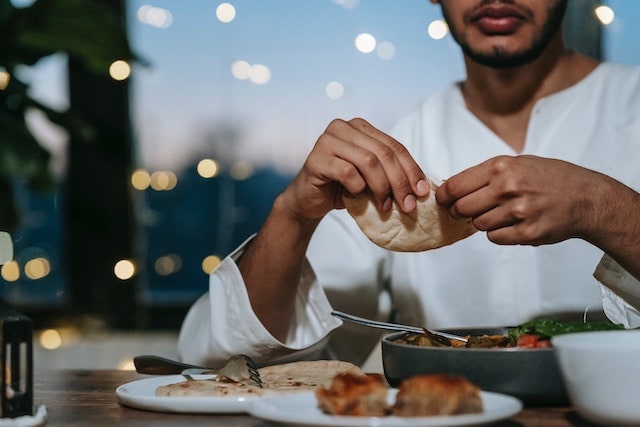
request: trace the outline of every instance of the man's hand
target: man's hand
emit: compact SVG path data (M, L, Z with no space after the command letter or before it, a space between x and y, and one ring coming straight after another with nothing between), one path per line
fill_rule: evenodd
M487 160L450 178L439 187L436 194L437 202L447 207L453 217L471 217L476 228L487 232L488 239L499 244L519 244L538 245L554 243L574 237L584 238L596 225L598 218L597 206L603 199L600 182L603 176L595 172L564 161L524 155L515 157L501 156Z
M357 194L368 188L373 194L383 210L391 209L393 198L404 212L412 212L416 207L416 197L429 195L430 187L425 175L402 144L372 126L363 119L354 119L347 121L336 119L330 123L324 133L320 136L299 173L282 195L287 206L298 219L319 219L331 210L343 208L342 191Z

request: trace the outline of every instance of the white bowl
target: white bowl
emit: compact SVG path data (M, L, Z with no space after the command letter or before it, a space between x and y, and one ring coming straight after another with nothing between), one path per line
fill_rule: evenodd
M583 332L556 336L552 338L552 343L570 401L581 416L593 422L613 425L640 426L640 330L619 330L617 331Z

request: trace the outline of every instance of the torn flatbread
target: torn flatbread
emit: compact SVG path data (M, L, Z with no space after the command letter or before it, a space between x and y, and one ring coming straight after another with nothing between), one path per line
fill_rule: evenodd
M431 180L431 190L428 196L417 199L417 207L412 213L401 212L395 201L391 210L383 213L378 207L372 193L366 191L357 195L343 194L343 200L348 211L365 235L374 243L380 247L399 252L418 252L433 249L452 244L469 236L478 230L473 226L471 219L453 219L445 208L437 204L435 197L436 184Z
M328 386L336 374L348 372L358 375L364 375L360 368L348 362L333 360L319 360L317 361L301 361L263 367L258 370L263 383L263 388L255 387L249 380L237 383L220 378L186 380L181 382L160 386L156 389L155 396L181 396L234 397L241 396L248 397L273 396L308 391L313 391L320 386Z

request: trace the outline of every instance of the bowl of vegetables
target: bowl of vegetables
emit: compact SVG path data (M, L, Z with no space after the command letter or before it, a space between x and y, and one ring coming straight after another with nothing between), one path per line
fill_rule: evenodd
M387 335L382 340L382 358L385 377L391 386L398 386L404 379L421 374L443 373L463 376L484 390L515 396L528 405L545 404L565 404L569 402L562 376L551 342L552 337L568 333L617 329L622 328L607 321L589 322L576 321L562 322L551 319L540 319L516 326L497 328L470 328L448 329L443 331L468 337L468 342L445 340L426 334L407 333L403 332Z

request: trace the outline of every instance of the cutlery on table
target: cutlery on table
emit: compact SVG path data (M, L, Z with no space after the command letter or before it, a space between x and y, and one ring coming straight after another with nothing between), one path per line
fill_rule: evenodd
M185 363L153 355L143 355L139 356L135 356L133 360L137 373L156 375L171 375L180 374L188 378L192 375L205 374L213 374L224 377L236 382L240 382L249 378L255 386L262 387L262 381L256 365L251 358L245 355L235 355L228 359L224 365L220 368L203 367Z
M468 341L466 337L444 332L432 330L424 328L393 323L383 322L363 318L339 311L332 311L331 314L335 317L351 322L363 325L380 329L409 332L425 334L429 335L437 339L437 337L442 337L451 340L458 340L466 343Z

